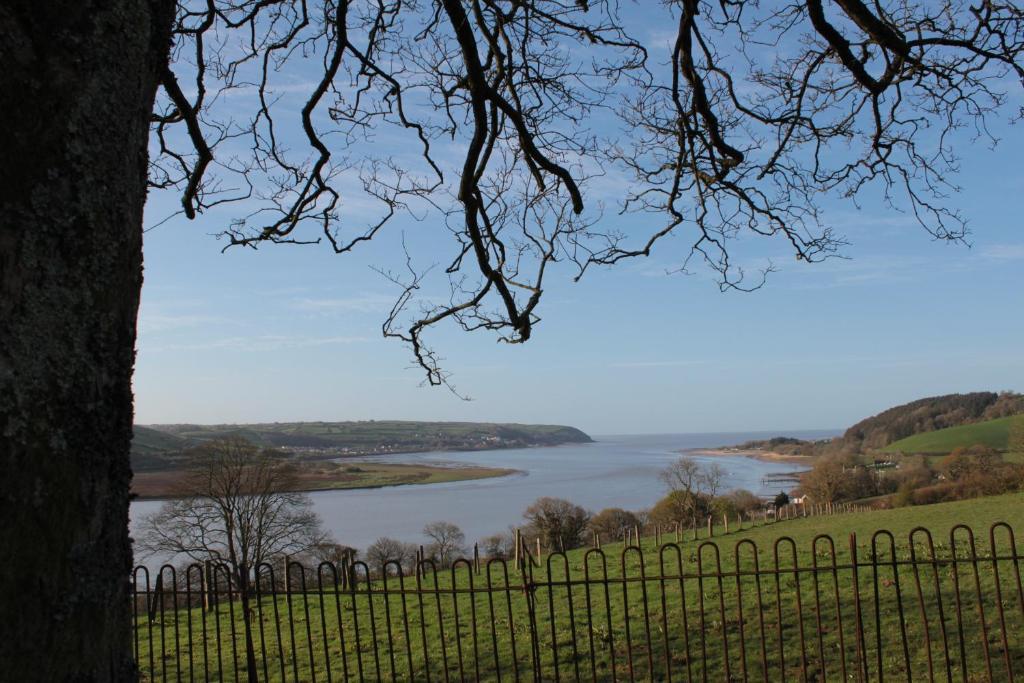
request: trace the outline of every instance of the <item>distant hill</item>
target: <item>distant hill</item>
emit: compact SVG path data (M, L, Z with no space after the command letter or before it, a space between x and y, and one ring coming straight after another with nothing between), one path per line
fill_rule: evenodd
M1007 450L1011 426L1016 424L1024 429L1024 415L1017 415L913 435L890 444L884 450L888 452L895 452L919 454L946 454L959 447L968 447L980 444L999 450Z
M976 433L988 439L1002 440L1001 448L1005 448L1006 433L1000 431L1000 420L1015 415L1024 415L1024 395L1011 392L976 392L964 394L954 394L925 398L891 408L857 423L845 431L843 435L827 441L807 441L781 436L771 439L747 442L733 448L760 450L793 455L823 456L839 454L859 454L881 449L890 450L890 444L909 442L912 448L918 448L918 444L933 443L924 438L931 433L993 422L996 426L975 431L965 429L952 438L969 438ZM940 436L934 446L940 453L947 437ZM965 444L958 443L943 452L948 452L957 445L971 445L988 442L977 439ZM924 448L915 452L929 452ZM920 436L921 441L910 441Z
M880 449L910 436L1024 413L1024 396L1014 393L977 392L964 394L952 394L921 399L889 409L859 422L851 427L837 441L838 450L857 452Z
M212 425L181 424L136 426L132 449L133 465L137 470L172 469L185 451L206 441L229 436L241 436L263 447L281 448L312 457L327 457L452 450L479 450L558 445L566 443L585 443L593 441L586 433L570 426L456 422L361 421L357 422L312 422Z
M138 471L152 471L173 468L176 460L182 457L185 452L195 444L183 437L156 429L135 425L134 430L131 451L133 470Z

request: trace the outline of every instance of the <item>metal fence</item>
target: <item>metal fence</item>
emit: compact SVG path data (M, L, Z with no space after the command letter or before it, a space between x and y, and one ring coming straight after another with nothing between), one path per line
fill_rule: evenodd
M841 544L824 534L801 546L785 535L764 548L747 538L730 545L709 540L656 543L652 537L622 547L551 553L540 562L523 544L518 559L460 560L447 569L423 559L409 571L396 561L374 569L359 561L306 567L294 562L238 571L225 564L193 565L180 570L166 565L154 576L141 566L134 573L135 653L145 680L283 681L650 680L707 681L874 680L1024 681L1024 592L1020 564L1024 558L1009 525L997 522L979 540L968 526L957 525L941 540L919 527L898 540L890 531L877 531L865 542L854 535Z

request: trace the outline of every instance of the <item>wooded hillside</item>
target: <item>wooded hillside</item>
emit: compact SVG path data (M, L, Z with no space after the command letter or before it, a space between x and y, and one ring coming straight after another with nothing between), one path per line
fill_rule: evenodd
M207 441L232 436L241 436L261 447L286 449L300 455L315 457L328 457L453 450L482 450L554 445L591 442L591 437L571 426L456 422L371 421L319 422L212 425L191 424L136 426L132 449L133 467L137 472L175 469L186 450Z
M922 399L894 407L852 425L837 441L838 449L845 452L858 452L882 448L894 442L912 435L1004 417L1024 412L1024 395L1009 392L976 392L964 394L952 394Z

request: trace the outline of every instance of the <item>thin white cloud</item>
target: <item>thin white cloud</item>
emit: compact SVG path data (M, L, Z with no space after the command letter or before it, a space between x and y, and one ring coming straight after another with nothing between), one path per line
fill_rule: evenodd
M991 260L1003 261L1024 260L1024 244L995 244L983 248L981 251L981 257Z
M153 314L143 311L140 316L139 325L141 332L145 334L164 332L186 328L191 328L223 324L227 319L217 316L194 314Z
M238 336L186 343L161 345L153 347L145 346L143 350L152 352L173 351L199 351L226 350L240 352L269 352L365 342L370 340L366 337L348 336L310 337L275 335L256 335L254 336Z
M301 311L322 313L341 312L386 312L395 303L395 297L382 294L367 293L353 296L326 298L301 298L293 300L295 308Z
M657 361L635 361L621 362L609 364L609 367L616 368L631 369L654 368L679 367L685 367L702 365L706 364L705 361L697 360L661 360Z

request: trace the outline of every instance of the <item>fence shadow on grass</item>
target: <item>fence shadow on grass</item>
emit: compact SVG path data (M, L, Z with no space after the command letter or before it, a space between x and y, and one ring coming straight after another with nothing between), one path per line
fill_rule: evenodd
M408 574L397 561L374 569L362 562L268 565L248 569L219 564L163 567L154 576L143 566L134 570L134 649L145 681L465 681L469 680L630 681L1015 680L1024 680L1024 594L1020 551L1011 526L997 522L979 539L971 528L961 524L940 540L920 526L901 539L882 529L865 541L852 535L842 543L821 534L804 548L785 535L763 548L746 538L730 545L710 541L655 544L651 538L622 548L551 554L539 561L522 546L517 559L461 560L444 569L425 559Z

